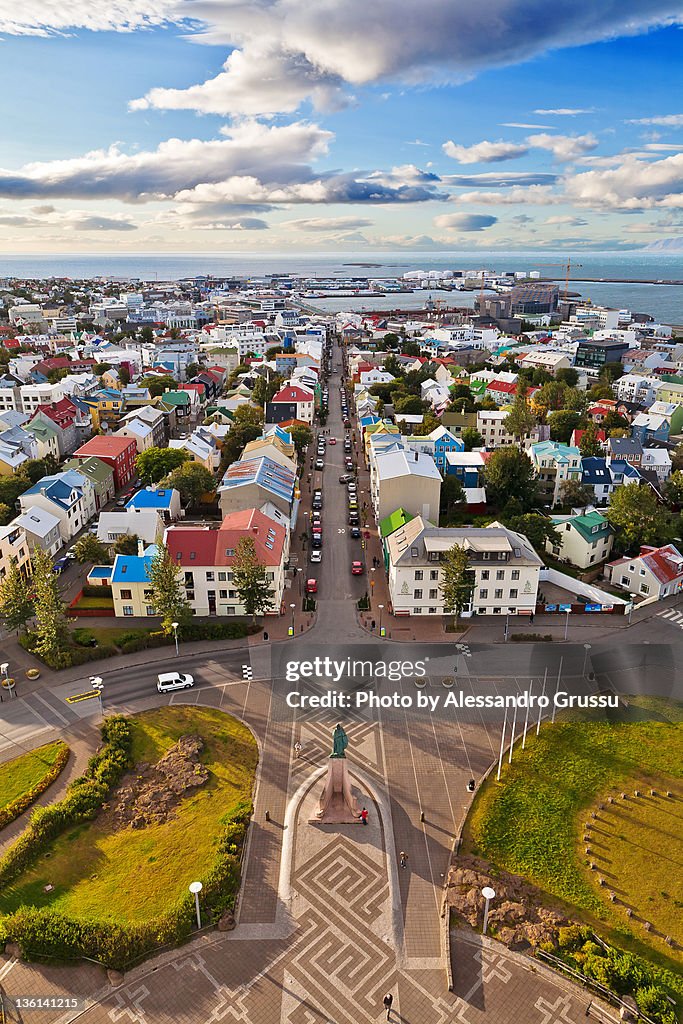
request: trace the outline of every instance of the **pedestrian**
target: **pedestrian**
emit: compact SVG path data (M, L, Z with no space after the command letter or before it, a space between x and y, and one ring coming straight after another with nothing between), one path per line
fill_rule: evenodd
M367 824L368 812L366 808L364 807L363 806L360 817L363 824L365 827Z
M384 997L383 1002L384 1009L387 1011L387 1015L386 1019L389 1020L390 1018L393 1001L393 997L391 993L387 993Z
M531 625L534 621L534 614L532 611L529 616L529 622Z
M400 851L400 865L404 870L407 866L408 860L408 855L404 851Z
M294 745L294 749L295 755L297 758L301 756L302 746L301 744L298 740Z

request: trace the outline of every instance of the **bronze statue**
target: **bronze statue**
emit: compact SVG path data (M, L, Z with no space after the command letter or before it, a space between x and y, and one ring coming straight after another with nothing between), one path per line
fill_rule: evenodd
M348 745L348 737L341 725L337 724L333 734L333 750L330 756L333 758L345 758L345 750Z

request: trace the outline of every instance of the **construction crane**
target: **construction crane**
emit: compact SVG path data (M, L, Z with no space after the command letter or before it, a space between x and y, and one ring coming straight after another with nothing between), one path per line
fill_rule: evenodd
M565 299L568 299L568 288L572 266L571 258L568 258L566 263L552 263L532 264L536 267L562 267L565 271L565 284L564 295ZM574 268L579 269L583 265L574 263Z

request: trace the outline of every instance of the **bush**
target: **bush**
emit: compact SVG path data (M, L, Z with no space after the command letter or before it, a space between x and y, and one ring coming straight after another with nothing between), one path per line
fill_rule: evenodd
M109 585L95 585L85 584L82 589L82 596L87 597L93 597L112 598L112 587Z
M510 635L510 640L514 642L553 642L553 636L549 634L529 633L515 633Z
M33 803L37 800L60 775L68 760L70 753L69 749L65 744L58 754L54 763L40 781L34 786L11 802L0 809L0 830L16 819Z
M89 646L94 646L96 639L94 634L90 629L84 628L77 628L72 631L71 636L72 641L78 646L88 647Z

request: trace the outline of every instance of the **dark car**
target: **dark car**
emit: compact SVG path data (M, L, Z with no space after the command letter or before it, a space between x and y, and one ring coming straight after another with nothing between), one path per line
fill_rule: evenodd
M361 539L361 532L359 527L354 525L350 527L349 535L353 539Z

